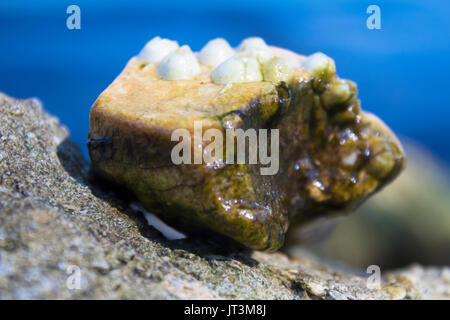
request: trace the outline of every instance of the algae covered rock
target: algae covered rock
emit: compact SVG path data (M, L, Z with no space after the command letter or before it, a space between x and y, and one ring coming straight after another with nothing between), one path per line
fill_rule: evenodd
M99 97L91 109L88 147L93 171L103 177L127 188L141 201L146 208L174 226L178 226L187 232L210 230L234 240L252 249L274 251L283 245L286 233L291 225L304 225L324 216L333 216L355 207L398 175L406 162L400 143L388 128L375 116L361 111L355 83L337 77L334 61L320 52L307 58L283 49L267 46L262 39L252 38L244 41L233 56L215 68L199 62L199 72L178 80L167 80L158 74L159 64L136 57L132 58L119 76ZM215 148L214 157L208 161L201 155L213 142L202 134L211 129L222 137L219 156ZM180 141L172 135L180 129L188 133L190 146L182 152L185 161L174 162L173 153ZM246 154L240 162L236 151L240 145L238 133L246 133L253 129L259 134L256 141L247 136ZM185 67L194 57L190 51L189 59L180 58L169 67L172 74L184 74ZM267 145L261 145L263 129L271 131ZM200 140L194 140L197 134L196 123L201 123ZM234 133L231 144L226 138L229 131ZM262 161L262 155L271 156L270 163ZM252 149L259 158L252 162ZM200 149L200 162L196 157ZM169 55L177 55L177 49Z
M379 289L369 289L366 284L368 275L339 270L332 266L327 266L305 253L294 260L281 253L252 252L235 248L224 249L208 239L190 237L184 240L168 241L158 231L147 224L142 213L131 209L127 198L109 185L98 184L88 173L88 164L75 144L69 139L67 130L43 110L41 104L36 99L17 100L0 93L0 229L0 299L312 299L388 299L449 298L450 286L448 268L425 268L418 266L393 273L383 273ZM72 280L77 269L80 276L79 288Z
M408 156L408 165L404 172L395 181L371 198L356 210L355 214L342 220L322 243L310 243L317 253L330 259L340 261L357 268L362 268L376 261L379 266L385 269L397 268L413 262L420 263L424 265L450 265L450 172L448 167L424 146L412 140L402 137L402 143ZM289 249L289 254L295 254L295 247ZM290 236L295 237L295 230Z

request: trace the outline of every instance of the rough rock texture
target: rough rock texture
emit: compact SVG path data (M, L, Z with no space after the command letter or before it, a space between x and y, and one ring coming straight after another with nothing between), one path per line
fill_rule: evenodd
M193 238L168 242L156 229L147 225L142 213L130 210L127 198L90 179L87 163L76 146L69 140L67 130L59 125L57 120L45 113L37 100L15 100L0 93L0 299L53 298L69 299L88 298L143 298L176 299L193 298L218 299L223 298L258 299L389 299L448 298L450 294L450 269L414 267L384 276L381 290L369 290L366 285L366 274L358 275L349 271L336 271L306 254L294 260L281 253L270 254L233 248L224 249L207 239ZM69 279L68 266L79 266L81 273L81 289L69 289L67 285Z

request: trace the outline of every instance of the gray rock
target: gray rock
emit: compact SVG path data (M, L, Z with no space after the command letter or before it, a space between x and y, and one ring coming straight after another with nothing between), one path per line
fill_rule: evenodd
M143 214L130 208L128 199L121 194L99 183L89 175L88 164L75 144L69 140L67 130L59 124L57 119L47 114L37 100L16 100L0 93L0 299L50 298L67 299L120 299L124 298L151 299L256 299L383 299L450 298L450 273L448 268L425 268L418 266L384 275L380 289L370 290L367 286L367 275L360 275L347 270L337 271L305 253L301 258L292 259L281 253L253 252L236 248L222 248L208 238L190 238L168 242L158 231L147 224Z

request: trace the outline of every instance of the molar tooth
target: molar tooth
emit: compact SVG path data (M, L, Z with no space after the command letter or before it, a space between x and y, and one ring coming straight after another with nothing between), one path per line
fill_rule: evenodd
M251 38L244 39L241 43L238 48L238 52L250 54L254 56L260 63L264 63L273 57L273 53L271 49L267 45L263 39L258 37L249 37Z
M223 84L237 82L245 82L260 81L263 79L261 71L259 62L253 56L245 54L236 54L231 58L220 64L217 68L212 71L211 76L214 82L219 84Z
M349 100L352 96L356 95L352 87L348 81L339 79L337 79L330 83L321 96L323 104L325 108L329 109L334 106L342 104Z
M290 80L295 72L295 67L289 59L281 56L276 56L265 63L262 68L263 72L263 76L265 81L277 82L284 81L286 82Z
M157 69L158 75L162 78L169 80L184 80L191 79L195 76L200 73L200 67L198 63L197 58L191 50L189 46L185 45L177 49L168 55L158 64Z
M382 153L377 155L372 159L370 161L367 166L367 171L373 176L379 179L382 179L389 175L390 172L394 169L395 165L395 158L390 150L387 150Z
M396 164L394 154L392 149L386 141L382 137L378 136L371 136L367 141L370 148L370 153L372 156L366 166L366 169L369 174L378 179L382 179L391 173L394 168Z
M173 51L179 48L178 42L167 39L162 39L159 37L155 37L147 43L141 51L138 56L140 59L151 63L160 61L166 56Z
M266 43L262 38L258 37L251 37L244 39L241 43L238 48L240 50L245 50L245 49L250 47L255 48L267 48L267 44Z
M330 81L334 77L336 70L335 64L334 60L329 57L321 52L318 52L311 55L304 61L302 66L304 70L312 74L315 78L319 78L326 82Z
M215 67L233 56L234 51L226 40L222 38L217 38L208 42L201 50L198 55L199 60L204 64Z

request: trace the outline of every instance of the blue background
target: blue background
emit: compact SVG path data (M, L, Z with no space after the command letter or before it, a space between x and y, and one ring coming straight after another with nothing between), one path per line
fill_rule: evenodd
M186 1L163 2L141 1L38 1L0 0L0 91L16 97L39 97L50 112L58 116L70 129L72 137L87 155L85 144L88 127L89 109L97 97L118 74L131 56L137 54L147 41L157 35L177 40L181 44L189 44L193 50L199 50L209 39L220 36L226 38L235 47L243 37L261 36L270 44L288 48L305 55L321 50L335 59L340 76L358 82L363 108L377 114L398 133L421 142L449 163L450 159L449 141L450 91L449 85L450 69L450 1L363 1L286 1ZM366 28L367 7L373 3L381 7L382 30L370 30ZM66 25L66 9L71 3L81 7L81 30L67 30Z

